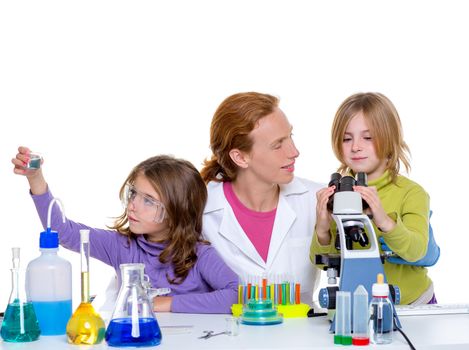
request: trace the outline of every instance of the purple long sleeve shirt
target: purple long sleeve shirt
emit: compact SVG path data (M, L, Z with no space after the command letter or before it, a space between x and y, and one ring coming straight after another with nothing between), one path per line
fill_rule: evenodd
M92 228L82 224L66 219L66 223L62 223L62 214L58 206L54 204L51 216L51 230L58 231L60 245L75 252L80 252L80 229L90 229L90 255L95 258L113 267L120 278L120 270L119 265L125 263L145 263L145 272L149 277L153 288L171 287L172 304L171 312L200 313L230 313L230 306L237 301L237 291L238 277L223 261L216 251L211 245L203 244L197 244L197 261L181 284L170 284L166 276L174 277L174 271L171 263L162 264L158 258L165 246L164 244L148 242L142 234L129 241L128 237L113 230ZM47 228L47 213L49 204L53 197L50 191L40 195L32 195L38 213L44 228Z

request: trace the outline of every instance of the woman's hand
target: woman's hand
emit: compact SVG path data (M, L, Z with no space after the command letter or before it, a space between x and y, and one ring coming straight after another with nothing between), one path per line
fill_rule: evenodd
M373 186L369 187L359 186L354 186L353 188L356 192L360 193L361 197L367 202L369 206L369 210L373 216L373 221L380 231L384 233L388 232L394 229L396 224L393 219L390 218L385 211L378 196L377 189Z
M33 169L27 168L28 163L30 159L30 149L26 147L20 146L17 153L16 157L12 159L12 163L14 166L13 172L16 174L26 176L30 185L31 193L35 195L39 195L45 193L47 190L47 184L43 176L41 168ZM41 158L41 166L43 162Z
M318 242L322 245L326 245L330 244L331 238L330 232L329 232L332 219L331 214L327 208L327 203L330 197L334 194L335 186L329 186L331 187L324 188L320 190L316 193L317 200L316 213L316 225L315 230L318 238Z

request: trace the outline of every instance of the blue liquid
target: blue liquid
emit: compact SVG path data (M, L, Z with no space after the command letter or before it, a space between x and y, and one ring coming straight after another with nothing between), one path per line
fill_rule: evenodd
M107 329L105 338L109 346L124 347L153 346L161 344L162 335L156 319L152 318L139 318L139 326L140 336L136 338L132 337L131 333L132 329L132 320L129 318L123 318L119 319L112 319Z
M33 158L32 160L31 158L27 166L30 169L39 169L41 165L41 159L39 158Z
M23 318L24 331L21 334L21 317L20 304L18 299L15 299L13 303L9 304L5 313L1 331L1 337L7 342L30 342L38 339L40 334L40 330L33 306L30 302L26 303L23 303L23 310L22 314Z
M393 324L393 310L390 304L383 304L382 313L382 319L377 319L378 311L378 305L372 305L373 311L372 319L373 323L373 331L377 334L388 333L392 330Z
M66 333L66 326L68 321L71 317L72 313L72 300L62 300L64 301L45 302L41 302L33 301L33 304L39 324L41 331L41 335L62 335Z

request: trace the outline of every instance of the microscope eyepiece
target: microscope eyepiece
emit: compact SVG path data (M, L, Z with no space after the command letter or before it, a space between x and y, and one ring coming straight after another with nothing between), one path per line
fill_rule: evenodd
M363 172L358 172L356 175L356 185L361 186L367 186L367 174Z
M340 192L347 191L353 191L353 187L356 183L355 179L351 176L343 176L340 181L339 190Z
M335 186L334 194L330 196L327 205L329 211L333 212L334 195L338 192L353 191L353 186L357 185L360 186L367 186L367 177L366 173L362 172L358 172L355 178L351 176L343 176L339 173L333 173L330 180L328 184L328 187ZM365 209L369 207L368 203L362 199L362 208Z
M336 190L338 189L340 180L342 176L341 175L340 173L333 173L329 182L328 187L330 187L334 185L336 186Z

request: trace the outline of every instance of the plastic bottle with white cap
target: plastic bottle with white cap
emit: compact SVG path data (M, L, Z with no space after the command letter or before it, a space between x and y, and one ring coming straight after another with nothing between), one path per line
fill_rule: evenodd
M384 278L383 274L377 274L377 283L374 283L372 287L372 299L370 303L370 323L369 321L370 339L373 344L388 344L392 342L393 334L393 309L392 304L388 297L389 293L389 288L388 284L384 283Z

